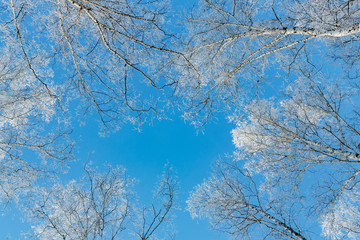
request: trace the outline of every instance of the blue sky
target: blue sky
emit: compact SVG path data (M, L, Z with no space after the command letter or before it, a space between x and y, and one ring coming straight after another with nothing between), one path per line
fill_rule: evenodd
M225 238L218 233L209 230L210 225L204 220L192 220L188 212L185 211L186 204L185 203L190 191L205 178L210 175L211 167L211 163L220 157L224 156L226 153L230 154L235 150L232 141L230 132L233 126L225 119L221 119L206 126L203 133L197 133L195 129L180 118L170 121L165 121L156 122L151 126L144 126L141 132L132 129L131 127L122 129L118 132L108 137L103 138L99 138L95 127L88 125L78 130L78 134L82 136L81 146L79 148L79 153L82 159L86 159L91 151L91 159L96 165L100 165L105 162L109 162L113 165L121 165L127 169L130 177L135 177L138 181L135 188L141 199L145 202L152 197L152 192L159 176L165 164L168 162L173 166L177 174L180 185L180 189L178 197L178 204L183 211L179 210L175 212L176 216L175 225L178 233L176 239L184 239L191 240L205 239L212 240Z
M186 201L192 189L210 175L212 162L234 151L230 132L233 126L224 118L211 122L200 132L180 117L173 116L172 120L155 121L152 125L145 124L140 131L135 130L133 126L128 125L124 126L117 132L104 137L99 136L100 127L93 115L94 119L89 119L83 127L75 123L72 138L76 141L75 154L77 162L71 163L69 173L63 177L65 181L81 177L83 164L89 159L96 166L100 167L108 164L121 166L127 169L129 176L137 180L135 190L139 196L141 202L151 204L152 192L166 162L173 166L178 178L180 187L177 202L179 209L174 212L176 217L174 222L177 240L194 240L203 239L212 240L225 239L223 234L210 230L210 225L206 220L192 219L186 209ZM29 224L21 219L22 213L10 208L4 215L0 216L0 239L21 239L21 232L30 230ZM172 2L174 13L184 11L196 1L190 0L177 1Z
M180 208L174 212L176 216L174 223L177 232L176 240L193 240L204 239L211 240L226 239L221 233L210 230L210 224L205 220L198 219L192 220L186 209L186 201L190 193L196 185L201 183L210 175L212 162L235 151L230 132L234 125L230 123L222 116L206 125L202 132L200 132L179 116L173 116L172 120L155 121L152 125L145 124L140 131L134 130L133 126L128 125L124 126L117 132L104 137L99 136L100 128L95 115L83 127L75 123L72 138L76 141L75 154L77 162L70 164L71 169L64 179L76 179L81 176L82 166L88 159L96 166L100 167L108 164L121 166L127 169L130 177L137 179L135 190L139 196L141 202L151 204L152 192L165 164L168 162L176 171L180 186L177 203ZM21 231L29 231L29 225L21 220L21 213L14 211L10 209L6 214L0 217L0 239L5 239L10 235L12 240L20 238ZM192 6L196 2L193 0L177 0L172 2L174 13L184 11Z
M70 163L69 173L62 177L64 182L73 179L79 179L83 173L83 165L90 160L94 166L101 168L106 165L121 166L127 169L127 176L137 180L134 189L139 198L139 204L150 206L154 189L165 164L169 163L173 168L179 181L180 190L177 195L176 203L179 207L174 212L175 216L174 225L176 232L176 240L195 240L202 239L211 240L228 239L225 235L211 230L208 221L199 219L192 220L186 209L186 200L195 186L203 182L211 174L211 164L217 159L233 153L235 149L230 132L235 126L222 116L206 125L201 133L191 125L184 121L178 112L171 116L172 120L155 121L151 124L146 122L142 127L141 131L135 130L133 125L125 125L118 132L102 137L99 133L101 127L97 122L99 116L95 114L89 117L85 125L80 125L75 119L73 125L74 130L71 138L75 141L74 155L76 162ZM285 86L298 77L297 73L291 73L287 76L283 70L277 68L278 62L272 63L275 58L269 55L266 59L269 63L269 67L264 70L265 76L260 87L260 96L266 98L272 97L274 102L280 100ZM22 212L9 206L8 211L0 218L0 239L22 239L21 231L30 231L29 224L22 221ZM330 83L341 77L342 72L338 66L323 58L323 51L327 53L326 45L317 43L318 52L314 50L311 56L315 62L321 62L323 65L319 79L323 78ZM309 219L302 216L296 216L300 223L304 223L305 227L309 227L313 235L319 238L321 230L315 219L318 214L313 214ZM193 0L170 0L174 6L171 12L176 22L177 15L189 8L197 1ZM313 182L322 180L320 174L305 176L303 182L305 188L313 186ZM176 23L169 27L174 31L181 29L184 25ZM250 236L256 239L258 232ZM57 75L55 80L62 78ZM24 156L30 159L34 156ZM266 160L270 155L265 155ZM271 8L274 13L277 19L275 11ZM354 101L356 106L356 95ZM288 157L286 153L284 160ZM221 69L224 65L219 65ZM325 168L325 171L331 171Z
M138 179L135 189L142 200L151 198L153 189L164 165L168 162L175 168L180 184L178 203L183 210L186 206L185 202L190 191L205 178L209 175L211 162L227 153L231 153L234 149L231 140L230 130L232 126L225 119L209 124L202 133L197 134L195 129L181 119L176 120L156 122L151 126L145 126L140 133L131 127L125 127L116 133L106 137L99 137L98 128L95 123L89 123L83 127L76 128L74 134L76 136L78 145L76 149L79 160L75 165L82 165L89 156L94 165L100 166L106 163L123 166L128 170L129 176ZM209 230L209 224L204 220L192 220L188 212L177 210L175 224L178 232L177 239L197 239L205 237L210 240L222 239L220 234ZM1 217L1 228L9 230L5 232L1 231L0 239L4 239L10 232L13 237L20 228L16 224L22 225L12 213ZM69 178L76 178L76 172L80 169L75 167L69 174Z
M217 159L233 153L235 149L230 132L235 127L222 116L206 125L202 132L198 133L196 129L178 115L172 116L172 120L155 121L152 125L144 124L140 131L135 130L133 126L125 125L118 131L105 137L99 135L100 126L96 121L96 114L83 127L74 122L74 131L72 137L76 144L74 151L77 162L71 163L69 173L63 177L67 180L80 178L83 164L89 160L96 166L100 167L109 164L126 168L129 176L138 180L134 190L139 196L139 203L150 204L154 189L165 164L169 163L174 169L178 178L180 187L178 194L177 202L179 209L174 212L175 216L174 225L177 232L176 240L197 240L201 239L212 240L226 239L226 235L210 230L210 224L205 220L198 219L192 220L186 209L186 201L191 191L206 178L211 174L211 164ZM21 212L10 210L0 218L0 240L5 239L9 236L13 239L21 239L21 231L29 231L29 225L21 220ZM174 0L173 4L175 13L188 8L196 1L192 0ZM264 88L265 94L273 95L275 89L267 84ZM272 77L273 82L276 82L276 77ZM271 68L269 71L271 76Z
M186 209L186 201L192 189L210 175L211 163L220 157L230 154L234 151L230 132L233 127L224 117L210 123L200 132L181 118L174 116L172 120L155 121L152 125L144 125L140 131L134 130L133 126L125 126L117 132L106 137L100 137L98 133L100 128L94 119L88 121L85 126L74 125L73 138L76 142L75 155L77 162L70 164L71 170L63 179L79 178L83 164L89 159L97 166L108 164L121 166L127 169L129 176L139 180L134 189L139 194L140 202L148 203L157 180L162 171L165 164L169 162L176 172L180 185L177 202L181 209L175 211L176 218L174 223L177 234L176 239L185 240L205 239L210 240L224 239L224 235L210 230L210 226L206 220L192 219ZM30 230L29 225L21 220L22 214L10 208L4 215L0 216L0 239L21 239L21 232ZM173 11L178 12L190 7L195 1L191 0L173 1Z
M210 175L211 163L220 157L230 154L234 151L230 132L233 126L224 118L214 121L206 126L203 133L197 133L195 128L178 117L172 120L157 121L150 125L145 125L140 132L136 130L131 126L125 126L117 132L106 137L99 137L99 125L94 121L90 121L84 126L75 128L73 137L77 144L75 151L78 162L72 164L72 169L66 177L68 179L77 178L82 166L89 157L95 166L102 166L106 164L124 166L128 171L129 176L138 179L135 189L139 196L141 202L150 204L149 200L153 194L153 190L165 164L169 162L174 168L177 174L181 188L179 192L177 202L181 210L176 210L175 228L177 232L176 239L196 240L200 239L215 240L225 238L220 233L210 230L210 226L205 220L191 219L189 213L185 211L187 199L190 191L205 178ZM5 239L10 234L16 240L20 230L29 230L27 224L20 221L18 213L10 211L5 215L0 217L0 239Z

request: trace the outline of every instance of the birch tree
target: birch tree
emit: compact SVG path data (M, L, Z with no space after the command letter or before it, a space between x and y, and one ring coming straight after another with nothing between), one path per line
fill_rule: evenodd
M359 206L359 168L360 144L359 123L359 87L344 82L331 84L326 84L303 76L289 86L284 97L277 100L261 100L255 101L246 107L246 117L237 117L237 127L232 131L234 143L238 150L235 155L235 161L243 161L245 171L250 179L232 181L236 171L220 173L218 178L208 180L196 189L189 201L193 214L197 212L214 220L220 227L234 229L242 233L248 231L253 224L263 224L262 219L269 219L262 211L273 211L277 208L282 214L289 214L294 211L289 207L295 206L307 213L309 217L315 219L322 228L322 234L330 239L358 238L359 222L358 214ZM260 190L256 191L252 188L242 190L244 184L252 184L252 178L259 175L263 176L265 180L256 182ZM216 212L220 209L215 207L218 202L225 208L229 206L231 210ZM276 224L276 228L283 228L285 223L280 219ZM268 205L257 210L251 207L260 207L264 202ZM305 229L294 230L303 236ZM231 204L239 198L240 205ZM265 216L254 217L251 212ZM273 226L266 226L273 232ZM237 198L231 196L235 194Z
M53 93L57 89L49 84L46 86L35 77L51 75L51 72L42 67L46 65L46 61L40 57L33 58L31 62L24 58L21 50L15 41L1 42L0 59L0 200L2 209L8 203L10 199L15 199L22 193L26 192L28 187L37 179L42 176L47 175L51 172L60 170L58 166L64 166L64 161L70 157L72 144L67 137L70 132L65 121L60 120L61 116L61 111L57 104L57 101ZM2 40L6 38L11 38L11 33L9 29L3 28ZM40 68L37 75L32 74L29 65ZM39 160L30 160L35 158Z
M61 184L56 184L50 188L43 187L34 192L31 201L29 209L33 220L34 236L37 239L114 239L123 231L130 218L132 210L131 197L131 188L132 180L127 178L123 169L110 169L102 175L93 171L95 170L86 169L86 177L79 182L73 181L65 185Z
M12 30L12 38L3 40L16 42L28 64L31 74L47 89L52 81L57 85L65 85L63 92L51 92L51 94L69 98L76 98L79 94L83 103L81 113L91 112L97 114L104 128L117 128L121 122L141 123L146 112L153 116L160 115L162 109L156 107L163 88L175 84L172 80L164 78L165 73L162 69L171 63L170 55L183 55L169 47L173 37L167 33L165 25L167 18L168 1L87 1L80 0L18 1L2 1L3 14L2 19L3 26ZM39 76L40 67L31 66L31 60L37 57L41 57L51 65L40 66L50 71L55 71L55 76Z
M261 96L266 91L264 86L280 86L279 82L293 79L300 75L299 71L303 69L315 69L319 71L329 70L328 65L336 60L337 68L336 72L344 78L357 78L358 60L359 9L359 1L295 0L284 1L250 0L200 0L188 18L188 29L190 38L187 44L187 56L194 65L194 69L183 70L180 81L184 91L179 90L179 95L183 97L186 114L195 123L201 121L201 117L209 118L214 112L237 108L238 104L243 104L257 96Z
M133 239L145 240L148 239L156 239L156 235L161 234L167 224L174 206L176 188L177 183L169 168L165 171L163 176L156 187L160 190L156 194L160 204L154 202L151 206L151 210L153 214L148 215L142 206L137 203L136 195L133 191L134 180L129 178L123 168L114 168L110 167L104 172L85 166L85 176L79 181L72 180L67 184L56 183L52 186L33 189L30 200L26 207L28 213L33 227L33 232L26 235L30 238L41 239Z
M72 142L67 140L70 130L72 115L88 116L88 113L95 113L105 130L118 128L123 122L130 122L139 125L147 118L164 116L157 105L162 94L162 89L173 84L171 80L164 80L162 68L170 55L182 55L167 47L173 37L165 31L166 16L168 3L164 1L110 1L56 0L42 1L22 0L0 1L0 44L1 48L0 67L0 169L0 198L6 201L22 191L41 175L60 170L49 166L58 166L71 156ZM33 152L41 156L37 157L25 153Z
M358 127L359 123L358 119L359 109L358 99L359 87L342 83L324 86L323 84L308 80L301 79L288 90L289 98L285 99L278 105L266 102L251 105L248 109L249 116L248 121L240 121L237 128L233 132L235 145L239 148L247 159L246 168L256 172L262 171L265 175L269 190L280 185L282 189L290 194L300 190L303 179L312 175L316 182L314 193L316 199L313 203L315 209L319 209L324 235L334 238L341 236L350 236L357 239L357 226L358 219L355 214L351 214L346 210L358 207L357 196L358 174L359 150L360 136Z
M237 125L233 132L234 143L238 150L235 155L235 161L243 160L245 172L253 179L260 175L265 180L258 182L261 195L246 187L250 179L244 178L240 181L234 181L230 173L219 174L198 186L189 201L189 208L194 216L208 217L217 228L233 235L251 232L253 226L265 225L260 221L268 217L254 217L253 212L262 214L261 210L253 211L250 206L266 205L265 210L274 210L276 201L279 213L291 216L286 226L294 226L288 205L299 204L321 227L323 236L333 239L359 239L358 199L359 125L358 43L359 25L359 1L243 1L205 0L199 2L198 7L188 19L191 38L189 42L188 55L197 70L195 74L189 69L183 82L190 90L183 93L189 117L195 124L199 123L199 114L208 119L214 110L235 109L234 119ZM291 228L304 237L308 236L305 229ZM270 213L278 221L275 226L281 228L285 222ZM272 225L267 225L267 231L273 232ZM272 90L264 89L266 85L274 86ZM295 238L293 234L287 238Z
M212 176L196 187L187 201L188 205L188 209L193 218L199 217L209 219L214 229L227 233L235 239L298 239L304 240L306 235L300 226L297 214L301 213L300 209L294 209L300 206L292 206L292 213L286 212L274 201L269 201L266 195L262 194L255 181L248 172L243 171L239 163L219 160L213 170Z

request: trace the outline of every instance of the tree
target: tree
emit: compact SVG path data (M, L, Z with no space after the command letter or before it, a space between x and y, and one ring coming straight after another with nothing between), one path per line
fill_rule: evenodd
M170 48L173 39L172 35L167 33L165 26L168 3L164 1L104 1L78 0L16 1L3 1L2 6L4 13L2 17L3 26L11 35L3 41L17 43L32 75L53 95L63 98L73 98L79 94L83 103L82 112L96 112L100 119L105 129L117 128L120 122L137 122L141 124L144 113L148 112L154 115L161 114L161 109L156 108L161 89L176 83L168 79L163 79L166 72L161 69L170 64L172 55L185 57L180 53ZM41 58L45 64L40 67L32 64L32 59ZM42 69L55 72L55 76L46 75L42 76L38 72ZM64 90L55 92L49 86L52 81L57 86L62 86Z
M322 84L307 80L299 79L289 92L289 98L282 101L279 106L264 102L248 107L249 121L241 121L233 132L235 145L245 153L247 161L246 168L264 172L269 186L281 185L288 192L300 191L303 178L313 175L317 182L315 195L316 199L314 208L318 209L323 215L322 225L324 234L331 237L356 234L357 230L356 223L358 218L345 213L345 208L358 206L358 202L353 199L357 194L358 176L359 171L357 166L360 159L358 121L359 107L356 97L359 93L359 89L344 83L327 85L325 88Z
M141 125L146 118L163 117L172 97L180 101L175 106L184 112L184 117L196 125L202 125L217 111L230 111L237 125L233 132L234 142L239 150L237 159L246 159L244 179L251 182L259 172L265 177L261 195L254 193L255 186L243 184L238 188L247 190L238 196L226 188L219 192L228 178L234 186L241 183L231 177L219 178L208 186L220 194L208 199L222 204L233 198L215 199L229 194L240 201L240 229L250 230L253 224L266 226L271 234L277 232L284 237L305 237L304 230L293 226L295 219L288 222L281 215L293 216L294 205L317 210L310 216L320 219L324 235L334 238L349 236L355 238L359 229L357 192L359 151L358 108L358 70L359 2L352 0L291 0L285 1L259 0L201 0L187 21L189 39L184 40L184 50L174 43L175 39L167 30L167 1L122 0L118 1L94 0L47 0L43 1L21 0L4 1L0 2L1 55L0 60L0 197L6 201L30 190L37 179L59 169L48 163L62 163L71 156L72 143L67 141L69 116L76 111L85 118L90 113L97 114L105 130L116 130L123 121ZM168 199L161 210L155 208L142 212L143 220L137 233L139 238L146 239L161 225L174 203ZM264 86L270 82L274 88L288 87L286 95L281 97L282 92L265 90ZM232 229L239 224L231 220L221 221L220 228L230 223L231 234L243 233ZM208 208L199 200L195 208L210 214L215 208ZM54 197L60 199L68 193L60 185L56 185L62 194ZM198 187L199 199L210 192ZM32 153L42 156L42 162L33 160ZM171 184L167 184L167 195L172 199ZM84 186L75 184L73 194ZM111 229L121 229L120 225L109 225ZM317 184L308 184L309 179L315 179ZM97 234L103 230L86 229ZM256 215L245 212L256 209ZM53 193L45 189L50 199ZM309 195L307 189L317 189ZM50 134L48 128L56 129ZM93 214L93 221L99 217Z
M168 4L164 1L103 1L71 0L23 1L15 0L7 1L0 1L1 14L0 19L1 45L0 72L0 117L1 121L0 144L0 199L6 201L26 190L40 176L49 174L60 169L50 167L52 161L56 167L61 163L66 164L65 160L71 157L72 141L67 139L71 131L72 115L83 114L84 118L90 113L97 113L104 129L111 130L117 129L121 122L130 122L140 125L149 115L162 117L162 110L157 108L162 89L173 84L171 80L163 80L164 71L160 70L166 65L170 55L183 55L167 47L173 39L165 30L164 23ZM43 159L34 160L29 152L38 153ZM139 93L145 93L140 98ZM54 129L53 133L47 129Z
M240 211L241 217L222 211L223 217L215 220L220 222L229 221L231 226L241 232L248 229L242 227L243 222L236 222L244 219L245 224L254 219L263 219L251 215L253 209L247 209L250 216L243 216L242 208L255 205L262 209L274 211L273 205L275 201L283 214L291 212L289 209L295 205L307 212L310 216L321 224L323 235L332 239L347 237L354 239L358 238L359 222L358 214L359 206L359 170L358 166L360 158L359 144L360 140L359 121L358 87L343 82L336 84L323 84L304 77L299 79L288 87L286 95L280 100L263 100L255 101L246 107L246 117L236 119L238 125L233 131L233 141L238 150L235 161L245 161L244 170L251 175L246 178L260 174L265 177L260 192L266 196L265 201L271 206L261 208L262 203L258 193L252 188L245 193L238 193L237 188L242 189L244 182L231 180L234 173L227 172L218 175L226 180L210 180L197 188L190 201L190 209L196 209L204 216L217 216L215 208L206 201L202 202L197 199L211 199L211 202L221 202L222 206L236 206L230 201L236 201L232 195L225 195L231 190L242 197L240 207L235 207L235 211ZM225 190L224 197L211 189L219 189L225 184L230 177L230 183ZM285 222L281 220L275 224L279 228ZM209 184L210 189L206 188Z
M27 191L26 189L37 179L42 176L47 175L52 171L58 171L60 167L54 167L55 165L62 166L65 160L70 157L72 147L72 143L67 138L69 131L65 122L61 120L62 114L58 107L56 99L52 93L54 89L48 85L44 85L35 77L52 74L46 70L40 68L45 60L40 57L33 58L30 62L23 57L21 49L17 45L17 41L2 41L7 38L11 38L11 34L6 27L2 26L2 36L0 54L0 166L0 198L1 208L5 207L10 200L16 198L23 193ZM30 65L34 67L40 67L36 76L31 73ZM30 158L38 157L39 161L31 161Z
M159 183L158 187L160 188L157 197L161 199L160 206L154 203L151 208L154 215L147 215L144 209L138 207L136 203L136 194L132 191L133 179L128 178L124 169L120 168L109 168L101 174L88 166L84 168L87 175L78 182L74 180L66 184L57 183L48 187L41 187L32 191L32 197L29 202L27 208L34 231L30 236L36 239L126 239L136 236L136 239L144 240L154 238L156 234L160 232L161 225L165 225L170 216L174 203L176 188L176 181L174 177L170 175L170 168L166 168L164 174Z
M186 114L185 116L193 120L195 124L204 119L208 119L215 112L238 108L239 104L245 105L252 99L268 92L263 86L278 88L286 79L292 80L302 75L301 71L330 71L335 74L328 66L337 60L336 75L354 78L358 76L358 63L359 1L337 0L333 1L321 0L258 1L254 0L200 0L198 4L188 18L188 29L190 38L187 43L186 55L193 64L194 69L183 70L179 80L183 86L183 91L179 90L178 95L183 97Z
M143 240L154 239L158 239L155 233L160 231L159 229L166 227L164 232L167 234L166 238L171 239L175 239L175 233L171 231L172 217L171 213L176 206L176 195L179 189L177 179L171 166L167 163L160 179L155 190L154 200L150 208L143 208L141 211L141 219L137 228L136 234L139 239Z
M185 104L190 110L188 116L198 122L197 116L203 114L207 120L215 110L233 109L232 117L238 126L233 130L234 143L238 150L233 158L243 161L246 178L241 181L231 181L230 187L221 177L233 179L231 174L226 172L223 176L211 178L196 189L189 201L191 212L210 218L218 229L229 230L231 234L246 233L254 225L262 224L247 206L264 206L265 211L278 220L275 229L281 228L284 223L303 236L312 236L303 229L292 228L294 219L292 213L294 204L308 213L308 217L321 224L323 236L333 239L350 238L355 239L359 237L358 201L359 123L358 45L359 25L359 1L245 1L203 0L188 19L191 38L188 47L188 58L197 70L193 81L186 81L188 87L194 90L184 93ZM234 206L230 199L240 199L241 204L238 209L240 216L229 211L218 212L212 204L218 203L222 206ZM260 184L260 202L251 189L239 194L233 191L246 187L250 177ZM291 216L287 222L273 214L274 209L284 215ZM268 231L274 231L273 225L268 225ZM186 77L191 78L192 70Z
M194 219L195 217L208 218L215 229L227 233L235 238L248 239L272 238L277 239L306 239L301 231L295 220L294 213L291 215L287 215L276 202L268 201L269 200L258 188L254 180L248 172L245 173L236 162L227 162L222 160L217 162L211 177L196 187L187 202L189 211Z

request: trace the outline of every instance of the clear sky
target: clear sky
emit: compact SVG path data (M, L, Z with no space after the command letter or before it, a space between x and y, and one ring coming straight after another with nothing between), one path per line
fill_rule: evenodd
M128 175L138 180L134 190L139 194L140 201L152 203L146 200L152 198L152 193L158 177L161 173L165 164L169 162L173 167L177 174L181 188L177 200L180 210L176 210L175 228L177 232L176 240L195 240L204 239L211 240L224 239L224 235L210 230L210 225L204 220L192 220L186 209L186 201L192 189L210 175L211 163L220 157L230 154L234 151L230 132L233 127L224 117L211 123L204 128L204 132L197 133L196 129L178 116L171 120L156 121L151 125L144 125L140 132L127 125L117 132L106 137L99 137L99 125L93 121L88 121L85 126L74 125L73 138L76 142L75 157L78 161L72 164L69 174L65 176L66 179L79 178L79 173L83 164L89 159L98 167L108 163L114 166L122 166L128 170ZM21 239L21 231L29 231L29 225L21 220L21 212L17 212L10 208L4 215L0 216L0 239ZM194 2L193 0L181 1L173 1L173 12L180 11L190 7Z
M198 37L199 46L190 52L193 65L188 68L190 72L199 69L200 78L193 81L199 83L200 93L193 96L197 107L198 96L210 96L199 105L221 96L227 99L236 90L241 87L246 98L256 94L257 100L267 99L248 106L249 119L237 125L238 150L244 151L245 161L265 175L255 176L251 189L246 188L241 180L236 182L240 187L241 197L248 202L239 206L267 219L276 227L266 226L276 232L278 228L294 235L304 234L319 239L323 238L321 224L325 222L323 232L333 231L336 236L342 228L346 232L356 230L359 214L347 206L358 206L358 167L359 146L358 115L358 58L356 41L351 41L359 36L359 4L339 1L330 4L326 1L305 1L301 3L259 1L224 3L229 12L221 10L221 0L198 14L204 20L201 28L194 27L194 35L181 29L186 25L180 21L198 0L158 0L171 2L170 16L172 21L165 31ZM63 13L60 4L48 16L46 1L35 1L28 13L26 2L1 0L2 6L8 5L10 10L1 25L4 40L0 39L0 44L6 51L0 58L5 77L0 76L4 94L0 104L6 110L10 106L3 118L11 131L21 118L42 116L43 109L47 114L53 98L50 81L57 83L71 75L78 88L103 111L119 112L117 94L123 94L129 107L133 105L130 85L143 94L141 99L158 98L147 91L145 86L133 80L144 71L145 80L151 63L159 64L157 55L144 49L158 51L163 45L150 45L141 38L157 40L152 33L161 32L157 24L146 18L150 9L138 10L143 15L131 14L136 8L120 6L120 10L74 1L74 9L65 4ZM134 191L138 197L135 207L151 206L153 193L165 165L170 164L179 182L179 190L176 195L173 224L177 240L225 240L227 236L211 230L207 220L193 219L186 210L186 202L193 189L211 175L211 164L218 159L232 154L235 149L230 131L236 127L223 116L216 116L199 132L174 109L175 114L167 116L173 120L146 122L139 131L133 125L125 125L119 130L104 137L100 135L99 116L94 113L87 114L87 122L81 126L76 115L73 119L71 139L75 142L74 161L69 163L69 171L60 177L63 184L73 179L78 180L84 175L83 166L88 162L101 171L107 165L127 168L127 177L135 179ZM0 219L0 239L24 239L22 232L31 232L30 224L26 220L22 209L10 202ZM18 144L17 132L21 131L36 139L31 127L29 131L16 129L7 142L9 148ZM67 61L68 56L74 60L77 72L71 73L72 68L57 62ZM95 88L104 75L103 86L104 90L109 84L111 94ZM29 149L22 156L30 162L38 160ZM227 199L209 187L210 196ZM253 231L248 238L257 239L264 234ZM49 51L53 46L59 56L53 59ZM130 18L126 20L113 18L111 13ZM257 185L266 176L269 185ZM120 239L137 240L124 233ZM247 88L247 80L254 82L253 88ZM186 83L183 92L195 86ZM88 21L82 19L82 12L87 12ZM24 121L19 125L32 125L32 121ZM71 106L82 99L74 97ZM107 48L111 51L106 56L102 50ZM54 78L47 67L53 66ZM132 76L128 74L128 68L135 70ZM78 113L75 105L69 112ZM5 182L10 175L3 171ZM55 44L50 40L45 35L57 40ZM140 49L130 47L140 43ZM345 225L356 223L353 229ZM188 80L180 69L179 75ZM63 56L60 52L72 49ZM239 112L245 105L237 105ZM117 81L120 72L123 81ZM215 190L227 189L222 185ZM142 25L147 32L141 34ZM14 172L27 172L17 168ZM34 76L24 74L29 70ZM95 24L90 30L87 24ZM213 209L221 209L217 203ZM103 1L112 4L118 1ZM86 76L78 81L77 76ZM234 200L232 194L227 200ZM147 23L138 25L137 21Z
M211 173L211 164L216 160L227 155L231 155L235 149L230 132L235 126L224 117L219 116L204 127L203 132L200 132L181 118L179 114L174 114L171 120L154 121L153 124L145 123L139 132L132 125L126 125L115 133L103 137L99 135L100 128L96 113L88 119L84 127L74 121L72 138L76 143L74 151L76 162L70 163L69 173L61 177L67 181L71 179L79 179L83 173L82 168L87 161L91 161L93 165L100 168L108 164L114 166L121 166L127 169L127 175L138 180L133 190L139 195L139 203L149 206L158 178L161 174L166 163L170 164L176 172L180 189L177 195L176 203L178 207L174 212L175 216L174 223L176 234L176 240L213 240L228 239L225 235L211 230L210 225L206 220L196 219L191 219L190 215L186 210L186 201L195 186L202 183ZM0 216L0 240L7 239L22 239L21 235L22 231L30 231L30 225L22 220L23 214L10 205L7 212ZM282 81L278 81L276 75L272 73L273 69L267 69L271 78L271 84L262 86L263 95L270 95L281 94L277 89ZM196 0L172 0L173 7L172 12L175 19L177 14L191 8ZM173 30L177 30L184 25L174 25ZM320 236L320 229L316 228L313 231Z
M206 126L203 133L199 133L191 126L178 117L176 120L155 122L152 126L145 125L140 133L129 126L125 126L117 132L106 137L99 137L97 124L90 121L85 126L75 128L73 135L77 143L75 150L76 155L79 160L65 178L77 178L80 167L89 157L96 167L108 163L125 167L128 171L129 176L138 179L135 189L139 195L141 201L145 202L151 199L153 189L158 177L161 173L164 165L168 162L173 166L177 174L181 188L178 197L178 204L182 210L175 211L176 216L175 223L177 234L176 239L183 240L192 240L205 239L209 240L224 239L219 233L210 230L210 225L204 220L192 220L189 213L185 211L186 206L185 202L191 190L205 178L209 176L212 162L227 153L231 154L234 150L230 132L233 126L225 119L221 119ZM10 234L15 239L21 229L26 229L27 225L22 223L12 211L5 215L0 217L0 239L5 239Z
M228 123L226 119L222 119L206 126L204 133L196 133L195 129L181 119L176 120L156 122L151 126L145 126L140 133L130 128L124 128L109 137L103 138L98 137L96 129L89 126L79 129L83 139L79 150L82 149L80 153L82 159L87 159L89 151L94 151L91 155L91 160L100 165L103 162L107 161L113 165L120 165L125 167L128 171L130 177L134 177L139 181L136 186L136 190L142 199L150 199L158 177L161 173L164 166L168 161L173 167L177 174L181 189L178 196L178 203L183 211L175 211L176 216L175 225L178 232L176 239L183 240L192 240L205 239L210 240L225 239L216 232L209 230L209 224L204 220L192 220L188 212L184 211L186 206L185 202L188 197L190 191L205 178L210 175L211 168L210 166L212 162L219 158L232 153L235 149L233 145L230 132L233 126Z

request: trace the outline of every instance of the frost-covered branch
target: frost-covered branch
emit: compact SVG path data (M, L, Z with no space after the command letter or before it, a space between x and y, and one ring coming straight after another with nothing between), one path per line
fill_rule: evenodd
M238 160L244 160L246 169L253 174L261 174L266 177L265 184L269 193L273 193L275 199L287 199L296 196L294 202L299 201L306 196L313 201L311 207L319 211L312 216L320 218L325 213L327 227L323 228L327 235L331 237L338 236L333 230L326 228L337 226L336 222L342 220L330 217L338 214L344 206L358 208L358 202L349 199L358 195L360 152L359 145L360 141L359 124L357 117L359 89L345 83L324 84L305 78L301 78L288 87L287 93L281 101L262 100L253 102L246 109L248 116L237 121L237 128L233 130L233 138L238 151ZM340 235L349 233L356 230L342 228ZM316 183L310 184L313 194L309 194L309 184L310 179L316 179ZM328 221L334 221L331 225ZM354 232L351 236L357 236Z
M170 213L173 209L175 202L174 194L177 189L175 177L168 170L156 187L159 203L153 203L152 208L153 212L144 212L142 205L136 200L136 195L133 191L133 179L128 178L126 171L122 168L116 168L108 167L102 172L98 169L86 165L84 168L85 174L79 181L73 180L65 184L59 181L40 187L34 187L29 198L23 202L30 221L34 231L26 236L38 239L91 239L95 240L108 239L137 239L141 240L154 239L163 232L169 231Z
M34 231L32 235L38 239L119 239L119 235L125 230L127 225L132 217L133 212L132 193L131 188L132 180L127 178L124 170L120 168L113 169L109 168L106 172L99 174L92 169L85 167L86 175L80 182L72 181L65 185L58 183L52 186L33 189L27 210L31 219Z
M279 207L271 203L267 197L260 192L251 176L243 172L240 167L236 163L218 162L213 174L209 179L205 180L202 184L197 186L195 190L191 195L188 201L188 209L193 217L205 217L209 219L215 229L226 232L234 237L240 236L251 239L253 235L258 239L260 238L273 237L277 239L306 239L302 232L295 224L295 216L291 216L290 221L283 218L275 208Z
M146 240L151 239L155 237L155 232L159 232L160 227L164 228L164 225L167 226L166 233L171 235L168 222L171 222L172 217L171 213L175 207L176 194L178 189L178 185L176 177L173 171L170 166L166 165L162 176L158 184L155 194L155 200L150 209L144 208L141 213L142 217L142 222L137 233L138 237L142 240Z
M342 77L347 78L347 72L357 64L359 59L358 48L358 41L360 26L360 6L358 1L344 0L335 1L313 0L290 1L218 0L201 0L188 17L187 25L190 37L187 43L187 56L197 69L196 73L190 69L184 69L179 81L184 88L177 93L183 97L184 107L188 118L196 123L201 124L201 116L207 118L217 111L233 109L249 99L257 97L265 90L261 86L270 83L276 86L276 81L281 81L301 75L302 70L315 68L319 70L326 64L331 64L334 56L342 60L345 65ZM352 48L352 52L345 49Z

